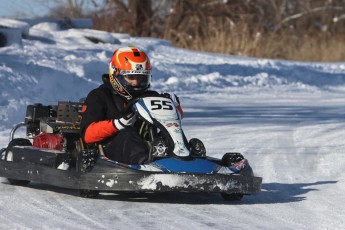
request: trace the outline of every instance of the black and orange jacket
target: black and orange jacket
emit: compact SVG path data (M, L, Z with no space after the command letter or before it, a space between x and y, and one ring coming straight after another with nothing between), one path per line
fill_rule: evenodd
M104 74L102 77L104 83L98 87L90 92L87 97L82 108L82 117L80 126L81 136L85 143L107 142L107 139L115 135L118 131L114 125L113 120L121 117L122 116L121 112L125 109L127 103L126 99L115 93L115 92L110 84L108 74ZM159 94L154 91L148 91L145 93L152 94Z
M118 130L114 127L113 119L119 118L120 112L124 109L126 104L126 100L121 96L116 94L108 81L107 74L102 76L104 83L97 88L91 91L88 95L86 99L82 108L82 118L80 126L81 135L85 143L90 143L99 142L104 140L114 135Z
M87 97L82 108L82 117L80 126L81 136L85 143L107 142L107 139L115 135L118 131L114 124L113 120L121 117L122 116L121 112L125 109L127 103L126 99L119 95L115 93L115 92L110 84L108 74L104 74L102 77L104 83L98 87L90 92ZM179 104L177 107L182 117L183 115L183 110ZM146 94L159 94L155 91L147 91Z

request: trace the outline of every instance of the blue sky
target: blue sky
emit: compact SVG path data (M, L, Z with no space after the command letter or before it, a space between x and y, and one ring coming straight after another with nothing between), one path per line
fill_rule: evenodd
M37 17L44 16L49 12L51 7L55 6L60 3L66 1L62 0L59 1L55 0L0 0L0 17L13 18L32 18ZM90 0L84 1L85 1L84 5L90 4ZM102 0L97 0L98 2Z
M41 1L33 0L0 0L0 17L17 18L27 18L42 16L46 14L49 10L49 8L48 7L53 5L55 1L44 1L47 2L43 5L39 3Z

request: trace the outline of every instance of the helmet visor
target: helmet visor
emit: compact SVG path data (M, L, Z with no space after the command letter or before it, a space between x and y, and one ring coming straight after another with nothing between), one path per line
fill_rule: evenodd
M150 75L138 74L132 74L130 75L119 75L117 78L121 85L126 89L131 92L145 90L149 87L150 83Z

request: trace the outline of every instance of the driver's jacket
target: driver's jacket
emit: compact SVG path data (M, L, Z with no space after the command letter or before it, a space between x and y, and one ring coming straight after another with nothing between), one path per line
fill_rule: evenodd
M80 126L81 136L85 143L107 142L107 139L115 135L118 131L114 124L114 119L118 119L122 116L121 111L124 111L127 102L126 99L115 93L109 82L108 75L106 74L102 76L104 83L97 88L91 91L86 98L84 104L82 108L82 117ZM152 94L159 94L154 91L149 91L145 93ZM178 106L178 110L183 113L181 108L182 107Z

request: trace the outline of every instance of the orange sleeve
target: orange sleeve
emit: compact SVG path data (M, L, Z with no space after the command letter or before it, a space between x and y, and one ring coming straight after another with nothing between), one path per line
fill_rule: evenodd
M115 127L112 120L106 120L104 121L94 122L90 124L87 128L85 132L84 141L87 143L92 143L101 141L108 137L109 137L117 133L118 131Z

